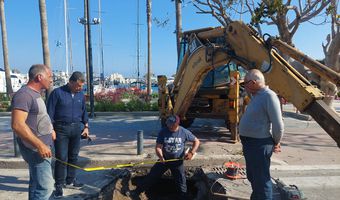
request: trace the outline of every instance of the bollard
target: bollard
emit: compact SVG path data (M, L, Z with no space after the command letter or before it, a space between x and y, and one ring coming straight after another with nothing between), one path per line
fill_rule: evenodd
M141 155L143 152L143 130L138 130L137 133L137 155Z

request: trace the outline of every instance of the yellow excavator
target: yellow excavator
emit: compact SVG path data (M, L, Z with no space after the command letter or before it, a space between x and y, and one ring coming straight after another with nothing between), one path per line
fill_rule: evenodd
M280 96L292 103L299 111L308 113L336 142L340 148L340 116L323 102L324 93L312 84L288 63L281 55L287 55L299 62L321 77L332 82L338 87L340 83L340 74L316 61L294 48L281 41L280 39L268 36L261 37L252 27L236 20L225 27L206 28L184 32L182 36L181 53L175 78L172 84L167 84L167 76L158 76L160 117L163 125L167 115L176 114L180 116L182 126L189 127L193 122L195 118L213 118L224 119L227 127L231 133L230 141L238 142L238 123L246 103L249 101L242 86L243 78L247 70L256 68L262 71L266 80L266 84Z

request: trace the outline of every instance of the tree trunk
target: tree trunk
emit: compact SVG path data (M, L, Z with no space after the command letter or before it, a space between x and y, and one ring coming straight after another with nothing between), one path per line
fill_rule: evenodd
M340 32L339 32L333 37L328 49L326 56L325 65L328 66L334 70L340 73L340 68L339 64L340 60L340 39Z
M4 4L4 0L0 0L0 8L1 26L2 39L3 53L4 67L5 71L6 83L6 93L9 98L10 96L13 92L11 80L10 69L8 58L8 53L7 36L6 21L5 17Z
M42 41L43 55L44 65L48 66L50 69L50 57L48 35L48 26L47 19L46 4L45 0L39 0L40 19L41 31ZM51 87L47 90L46 95L46 99L47 101L48 97L52 90L52 87Z
M340 32L338 32L332 40L327 52L325 56L325 65L329 67L338 72L339 72L340 56ZM333 104L334 98L337 94L337 89L336 85L326 80L321 80L320 84L320 88L325 94L325 98L323 99L326 104L332 108L333 108Z
M330 39L328 47L325 52L325 65L334 70L338 72L340 72L340 33L339 25L340 26L338 23L336 13L337 15L337 10L335 9L335 10L331 12L332 18L332 22L331 31L330 36L329 34ZM325 97L323 100L328 106L334 109L333 104L334 99L337 94L337 86L334 84L326 80L321 80L320 83L320 89L325 93ZM331 3L332 7L337 9L338 5L338 1L332 0Z
M151 92L151 24L151 16L152 12L151 8L152 4L152 0L147 0L147 6L146 4L147 10L147 27L148 39L147 43L148 53L148 57L147 75L147 98L148 102L150 100Z
M180 53L180 46L182 30L182 8L181 10L182 4L182 0L175 0L176 12L176 33L177 47L177 51L178 59L179 61Z

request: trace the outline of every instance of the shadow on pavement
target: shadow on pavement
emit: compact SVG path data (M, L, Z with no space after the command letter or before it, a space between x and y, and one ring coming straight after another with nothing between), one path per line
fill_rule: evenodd
M19 180L18 177L10 176L0 175L0 191L8 191L21 192L25 192L29 189L27 189L28 181L26 180ZM22 185L22 187L17 187L20 185Z

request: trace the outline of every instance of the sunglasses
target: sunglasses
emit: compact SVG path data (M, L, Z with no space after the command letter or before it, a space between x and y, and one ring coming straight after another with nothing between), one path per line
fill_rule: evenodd
M246 85L254 80L249 80L245 82L244 81L244 85Z

